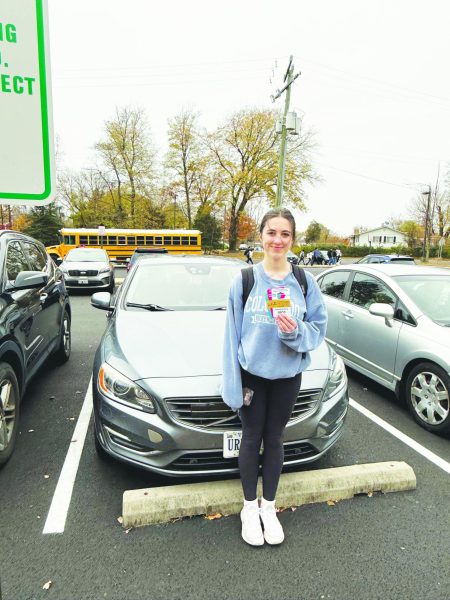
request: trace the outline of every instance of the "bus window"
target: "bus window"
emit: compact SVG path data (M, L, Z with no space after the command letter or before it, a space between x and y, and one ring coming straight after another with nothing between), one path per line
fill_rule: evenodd
M197 237L195 236L190 236L190 245L197 245Z
M76 241L75 240L75 236L73 235L64 235L63 237L65 245L66 244L71 245L75 245Z
M188 245L189 243L189 237L187 236L183 236L182 239L182 245Z
M117 243L117 236L115 235L109 235L108 238L108 244L111 245L116 245Z
M155 236L155 245L161 245L163 244L163 240L162 236Z
M137 244L140 245L144 245L144 238L145 240L144 236L137 236Z
M89 238L89 244L92 245L98 245L98 236L94 235L90 235Z
M171 236L164 236L164 245L172 245L172 240Z
M154 237L152 236L146 236L145 241L146 239L146 245L154 245Z
M179 245L181 244L181 240L180 236L173 236L173 245Z
M118 244L121 245L125 245L126 243L126 237L124 236L118 236Z
M88 243L88 236L84 235L80 235L79 240L79 244L82 245L87 245Z
M135 245L136 243L136 237L134 236L127 236L127 244L130 245Z

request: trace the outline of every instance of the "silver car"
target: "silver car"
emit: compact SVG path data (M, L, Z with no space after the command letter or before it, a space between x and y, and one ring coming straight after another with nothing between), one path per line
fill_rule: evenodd
M69 251L60 265L60 268L64 277L66 288L88 288L105 289L112 293L115 286L114 268L110 263L109 257L106 251L102 249L88 248L74 248Z
M329 316L326 339L343 358L346 364L388 388L404 399L415 420L428 431L450 435L450 270L421 266L390 264L370 265L356 264L337 267L318 276L319 285L326 300Z
M160 255L157 261L143 256L131 270L115 296L102 292L93 294L91 304L110 313L107 327L96 354L93 372L93 388L96 448L99 452L158 473L175 476L237 473L241 427L238 414L225 405L220 396L222 373L222 353L228 293L231 283L245 265L242 261L211 257L177 257ZM311 365L302 377L302 386L284 437L285 465L308 463L321 457L341 436L348 406L347 379L343 362L325 342L311 354Z

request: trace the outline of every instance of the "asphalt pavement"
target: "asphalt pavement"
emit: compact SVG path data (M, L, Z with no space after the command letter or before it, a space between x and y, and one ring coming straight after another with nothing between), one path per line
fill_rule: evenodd
M182 479L170 480L109 460L101 460L95 453L91 418L78 469L62 534L43 534L44 526L69 447L76 442L73 435L89 385L94 354L106 323L106 313L91 307L88 293L71 296L73 311L73 344L71 360L61 367L49 367L31 383L23 403L18 444L12 459L0 473L0 577L3 600L26 600L52 598L59 600L88 600L104 598L113 600L206 599L244 599L256 597L266 599L400 599L448 600L450 585L450 520L448 516L450 493L450 441L425 432L411 419L404 405L387 390L349 370L349 392L355 404L350 407L344 435L327 456L303 470L394 460L407 462L414 469L417 479L416 491L357 497L351 500L307 505L280 513L287 539L280 547L249 548L241 539L238 515L209 520L198 516L163 525L124 530L119 523L124 490L188 482ZM392 426L400 433L392 434L354 407L360 405ZM423 454L423 448L442 460L440 467ZM410 439L419 445L414 449L404 441Z

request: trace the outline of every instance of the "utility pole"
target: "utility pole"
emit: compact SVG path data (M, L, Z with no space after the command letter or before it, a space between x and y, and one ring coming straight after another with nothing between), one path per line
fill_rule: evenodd
M176 204L177 194L175 193L173 193L174 207L173 205L174 210L173 221L173 229L175 229L176 221Z
M301 73L299 72L294 76L293 56L291 54L289 63L284 78L284 82L288 82L281 90L277 90L276 94L271 97L273 102L280 97L283 92L286 91L284 111L281 123L281 138L279 162L277 183L276 206L280 207L282 203L283 190L285 174L286 139L287 135L286 120L289 109L291 90L291 85Z
M427 200L427 204L425 220L424 235L422 254L422 262L428 262L429 258L429 216L431 193L431 185L428 185L429 189L427 192L423 192L422 195L426 195L428 196Z

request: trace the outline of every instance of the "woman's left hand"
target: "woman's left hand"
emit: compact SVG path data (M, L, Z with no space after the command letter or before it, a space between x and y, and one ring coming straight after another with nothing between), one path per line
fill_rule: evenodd
M291 333L297 328L297 324L295 320L291 317L285 313L281 313L276 319L276 323L281 332L286 333Z

